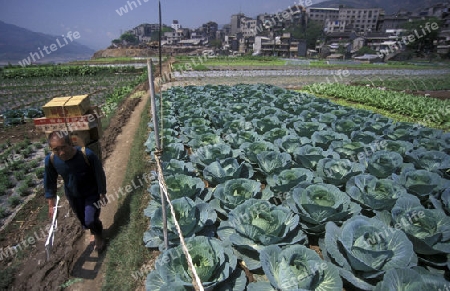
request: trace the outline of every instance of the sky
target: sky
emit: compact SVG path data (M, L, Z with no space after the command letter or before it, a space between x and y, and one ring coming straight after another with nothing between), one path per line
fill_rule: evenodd
M108 47L113 39L118 38L120 34L143 23L158 23L158 0L78 0L74 1L64 0L0 0L0 20L7 23L16 25L36 32L40 32L57 36L77 31L80 35L78 42L96 50ZM311 5L324 0L227 0L223 1L211 0L161 0L162 18L163 24L170 25L173 20L178 20L182 27L194 29L209 21L213 21L221 25L230 23L231 15L241 12L248 16L253 17L262 13L275 13L297 4Z

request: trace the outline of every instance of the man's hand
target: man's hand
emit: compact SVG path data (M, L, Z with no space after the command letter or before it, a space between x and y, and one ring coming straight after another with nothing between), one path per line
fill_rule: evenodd
M49 217L50 221L53 217L54 209L56 202L56 198L49 198L51 199L47 199L48 203L49 212L48 216L49 214Z
M101 201L100 205L102 206L106 206L107 202L108 204L108 198L107 200L106 194L100 194L100 203Z

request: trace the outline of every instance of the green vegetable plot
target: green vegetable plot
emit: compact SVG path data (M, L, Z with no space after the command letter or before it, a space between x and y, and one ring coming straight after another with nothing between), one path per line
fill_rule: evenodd
M350 86L345 84L333 83L328 84L318 83L304 87L305 90L314 94L330 96L375 107L381 109L411 117L424 125L437 126L447 131L450 131L450 100L443 101L438 99L421 96L415 96L410 94L362 86Z
M162 168L175 211L195 266L206 290L323 290L437 290L450 286L444 275L450 266L450 133L409 123L395 122L381 115L337 105L325 99L268 85L241 85L231 87L214 85L174 87L163 93L164 148ZM195 290L172 218L168 213L169 250L163 250L162 212L159 183L155 180L148 189L152 199L145 211L151 226L143 237L147 247L162 250L155 269L147 276L147 290ZM412 107L418 115L424 116L438 104L421 105L425 98ZM155 137L152 130L145 144L150 155L155 149ZM353 96L367 100L373 97L355 89ZM320 246L323 258L309 248L310 244ZM385 105L401 104L402 99L394 96Z
M116 102L117 98L131 92L135 86L145 80L148 74L142 74L142 70L138 70L131 67L116 68L102 67L74 66L52 66L48 67L44 66L16 68L0 70L0 115L12 109L29 109L30 107L39 108L55 97L71 96L89 94L92 105L111 108L111 102ZM21 123L21 118L12 121L15 123Z

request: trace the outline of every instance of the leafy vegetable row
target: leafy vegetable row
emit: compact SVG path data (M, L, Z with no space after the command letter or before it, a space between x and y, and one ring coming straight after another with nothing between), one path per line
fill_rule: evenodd
M134 73L138 71L134 66L117 67L111 66L71 66L56 65L52 66L34 66L24 67L10 68L6 67L0 71L1 74L0 77L4 79L24 78L45 77L81 76L94 75L104 73Z
M347 100L361 103L404 115L409 116L421 121L426 124L434 124L443 126L450 130L450 101L444 101L434 98L419 96L415 96L407 93L384 90L363 86L350 86L343 84L336 83L324 84L319 83L308 85L303 89L314 94L331 96Z

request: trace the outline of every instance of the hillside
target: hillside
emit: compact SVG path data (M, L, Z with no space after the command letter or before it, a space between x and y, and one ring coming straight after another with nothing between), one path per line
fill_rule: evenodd
M387 15L394 14L401 10L405 10L414 12L422 8L428 7L438 3L446 2L442 0L404 0L400 1L382 0L332 0L321 2L311 6L316 7L325 7L338 8L340 4L346 7L359 8L383 8Z
M79 44L76 40L81 37L79 33L75 31L66 33L65 35L55 36L33 31L0 21L0 64L5 64L9 63L16 65L21 61L27 58L26 65L29 61L35 63L62 62L73 60L89 59L95 51L84 45Z

